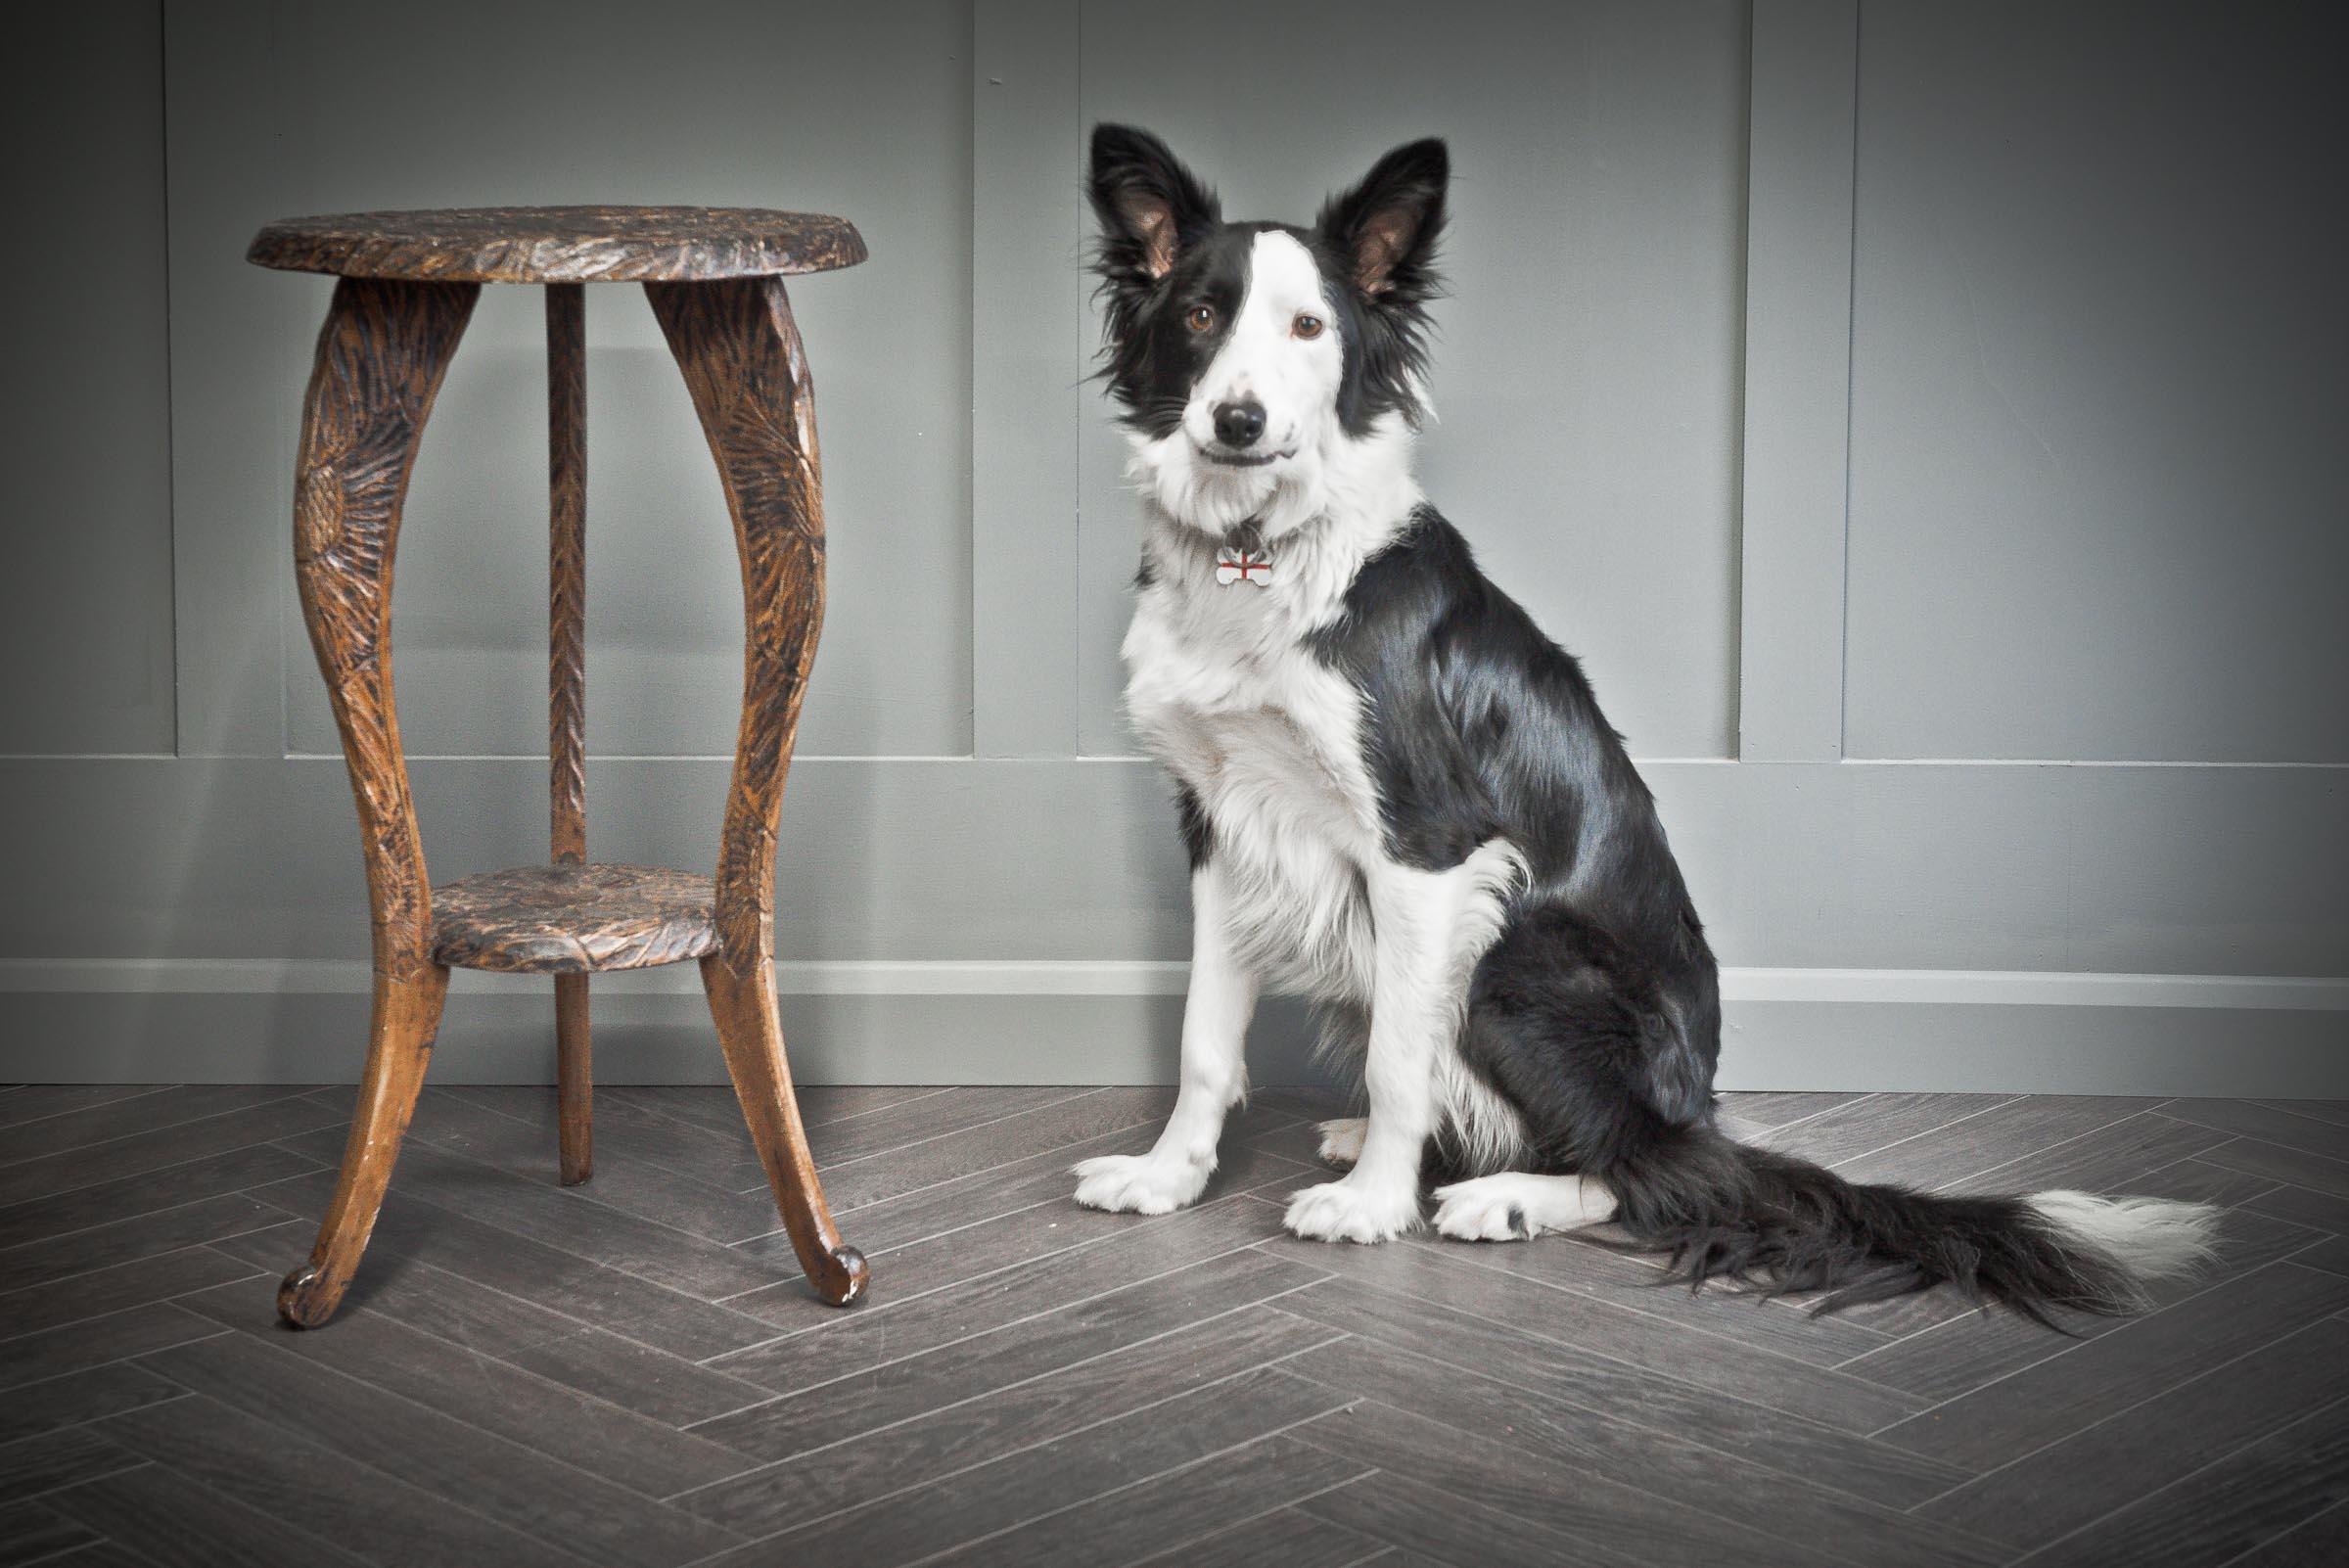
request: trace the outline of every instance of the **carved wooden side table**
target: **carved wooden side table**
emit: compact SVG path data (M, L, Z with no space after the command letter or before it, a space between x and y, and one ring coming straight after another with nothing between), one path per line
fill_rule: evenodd
M801 1265L823 1299L845 1306L864 1290L866 1261L839 1239L806 1149L779 1029L772 964L773 869L781 798L824 600L824 534L811 380L781 277L852 265L867 254L853 226L838 217L745 209L587 208L360 213L281 221L261 230L247 258L262 266L339 275L304 403L295 503L295 555L303 612L338 723L355 795L371 901L375 988L365 1077L337 1186L309 1262L287 1277L277 1302L288 1322L314 1327L333 1315L363 1254L423 1080L452 966L555 976L562 1180L580 1182L591 1175L588 974L697 958L728 1068ZM391 659L391 589L401 510L421 432L483 283L545 284L550 393L552 863L430 884L400 744ZM585 861L583 739L584 428L583 284L641 281L681 371L723 480L745 583L744 707L714 876Z

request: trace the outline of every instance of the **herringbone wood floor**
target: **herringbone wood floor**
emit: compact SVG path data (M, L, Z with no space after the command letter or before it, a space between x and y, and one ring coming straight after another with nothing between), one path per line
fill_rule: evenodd
M359 1284L335 1325L300 1335L275 1325L274 1282L305 1253L338 1158L350 1089L30 1087L0 1089L0 1564L1563 1564L2111 1565L2349 1562L2349 1104L1902 1094L1732 1096L1736 1130L1867 1176L1984 1188L2067 1185L2210 1199L2230 1206L2223 1267L2146 1317L2063 1338L1933 1296L1819 1321L1784 1304L1655 1288L1649 1265L1589 1244L1318 1246L1282 1235L1278 1195L1313 1176L1311 1120L1338 1108L1268 1091L1235 1124L1209 1202L1166 1220L1078 1210L1064 1168L1085 1154L1144 1148L1169 1099L1162 1090L814 1088L803 1096L834 1208L874 1266L870 1303L845 1314L818 1306L798 1281L737 1113L723 1089L600 1090L597 1178L579 1191L555 1186L551 1095L531 1088L428 1090Z

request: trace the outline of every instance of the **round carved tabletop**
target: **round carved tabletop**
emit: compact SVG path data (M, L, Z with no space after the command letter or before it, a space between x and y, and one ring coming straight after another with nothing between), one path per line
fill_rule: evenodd
M362 212L283 219L263 227L249 249L247 260L266 267L362 277L444 282L524 283L691 281L806 273L851 266L867 258L864 244L852 222L836 216L751 208L676 207L549 207Z

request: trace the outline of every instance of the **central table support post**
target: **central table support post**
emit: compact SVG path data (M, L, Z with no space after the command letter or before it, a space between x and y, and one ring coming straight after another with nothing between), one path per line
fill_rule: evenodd
M551 855L557 865L579 865L585 860L584 629L585 557L585 401L584 285L559 282L546 286L550 501L549 727ZM592 1089L589 978L584 972L557 974L554 978L558 1067L560 1181L567 1186L582 1183L592 1176Z
M479 294L479 285L345 278L338 283L317 348L302 418L295 506L295 557L304 618L338 724L356 803L370 898L374 976L368 1057L340 1176L309 1261L286 1278L278 1297L281 1315L298 1326L315 1326L333 1315L365 1249L422 1084L448 982L448 970L435 962L431 895L396 718L391 649L392 571L402 510L421 431Z
M736 535L746 603L744 704L716 872L714 914L721 948L702 961L703 977L730 1073L799 1261L820 1295L838 1305L859 1297L868 1278L865 1258L842 1241L826 1207L799 1116L780 1028L773 966L774 861L781 805L801 706L821 624L824 588L824 531L811 377L782 281L766 277L682 284L647 283L647 295L685 381L719 470Z

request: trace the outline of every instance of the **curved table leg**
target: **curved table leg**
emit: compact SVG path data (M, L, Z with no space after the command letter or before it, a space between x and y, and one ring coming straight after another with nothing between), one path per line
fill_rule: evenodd
M308 1263L288 1276L278 1296L280 1314L297 1326L317 1326L333 1315L365 1249L424 1075L447 984L447 971L433 962L430 889L399 738L391 664L391 592L400 515L422 427L479 293L477 285L340 280L319 341L302 420L295 510L295 554L304 617L341 733L360 823L371 908L375 984L366 1073L337 1186Z
M651 303L680 368L717 463L734 524L747 602L744 704L715 881L715 917L721 948L701 969L729 1069L798 1259L820 1295L838 1306L860 1297L868 1275L864 1258L840 1240L806 1148L779 1028L773 978L773 868L779 813L800 708L822 619L824 550L820 470L810 375L780 278L646 285Z

